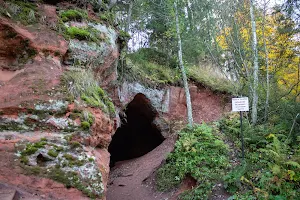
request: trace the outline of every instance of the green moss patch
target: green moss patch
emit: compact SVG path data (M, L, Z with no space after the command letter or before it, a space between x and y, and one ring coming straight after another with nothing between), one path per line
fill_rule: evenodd
M52 157L57 157L58 156L58 152L56 150L52 149L51 148L48 152L48 155Z
M108 96L104 90L100 87L99 86L97 81L93 78L94 76L93 72L89 70L83 70L81 71L69 71L64 73L62 77L62 82L68 87L68 91L74 98L78 98L79 97L88 105L94 107L99 107L106 113L111 115L109 116L114 116L115 114L115 109L113 104ZM83 120L86 121L86 122L83 124L84 128L87 128L88 124L86 123L87 122L91 125L92 123L91 117L87 117Z
M82 123L81 121L81 126L84 130L88 130L90 128L91 124L89 122L85 121L83 121Z
M91 37L91 35L87 29L75 27L70 27L66 29L66 34L72 38L73 39L75 38L81 40L89 40Z
M10 2L5 2L5 4L6 10L3 10L4 13L0 13L3 15L6 15L6 11L15 21L20 21L22 24L27 25L33 24L38 22L39 18L39 15L37 11L37 7L36 4L28 2L20 1L8 1Z
M103 194L104 188L102 181L102 175L93 157L86 154L82 145L77 142L71 142L63 140L54 142L53 140L47 141L46 145L40 145L45 142L45 138L40 141L35 143L28 143L21 152L20 163L23 168L25 173L43 177L49 178L62 183L68 188L73 187L81 191L90 198L101 198ZM39 155L33 154L40 149ZM42 160L40 157L42 155Z
M72 20L75 21L81 21L88 18L88 14L82 10L79 10L72 9L68 10L60 12L59 16L62 20L63 22L72 21Z

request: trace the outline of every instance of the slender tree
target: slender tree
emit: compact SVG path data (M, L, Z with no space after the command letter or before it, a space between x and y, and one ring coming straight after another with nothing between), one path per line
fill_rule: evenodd
M252 33L252 42L253 60L253 85L252 98L253 96L252 103L252 123L254 126L257 122L257 115L258 97L258 70L259 72L258 65L258 55L257 44L256 27L256 23L254 13L254 0L250 0L250 10Z
M187 110L188 120L189 125L192 126L193 124L192 107L191 100L188 83L186 74L185 69L183 64L182 51L182 45L181 41L179 25L179 21L177 5L177 1L174 2L174 3L176 22L176 30L178 41L178 52L179 64L182 74L182 78L183 80L186 97Z
M263 20L262 29L263 38L264 48L265 56L266 74L266 85L267 83L266 94L265 111L264 118L266 122L268 118L268 116L269 101L270 91L270 85L269 68L269 55L266 42L265 28L266 26L266 12L267 4L266 0L264 0Z

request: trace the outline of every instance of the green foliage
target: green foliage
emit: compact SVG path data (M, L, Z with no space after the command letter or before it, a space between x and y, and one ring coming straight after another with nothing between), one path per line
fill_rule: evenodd
M81 147L81 144L79 142L75 141L71 141L70 143L72 149L73 148Z
M129 40L131 37L131 35L129 33L122 30L120 30L119 35L120 38L125 41Z
M103 12L102 11L100 15L99 16L100 20L104 21L109 24L113 25L115 21L115 12L107 11Z
M58 156L58 152L56 150L52 149L51 148L48 152L48 155L52 157L57 157Z
M121 79L125 79L129 81L138 81L142 83L143 83L143 85L154 87L167 84L173 85L177 85L181 82L180 74L178 69L173 69L168 67L145 61L141 60L143 59L137 60L130 60L128 57L126 61L128 65L118 69L120 74L119 78Z
M206 68L206 66L197 66L193 65L195 66L187 66L186 68L187 76L190 80L202 85L202 86L207 87L214 91L223 92L227 93L234 94L235 90L232 82L223 76L220 75L214 72L219 69L216 69L211 68L211 69Z
M27 164L29 163L29 158L27 156L23 155L21 155L20 160L22 163Z
M188 174L197 181L198 185L195 189L181 196L182 199L207 199L215 183L225 174L225 170L228 168L229 164L227 156L228 152L228 147L216 134L217 130L215 130L211 127L205 124L197 125L192 128L187 128L181 131L179 135L180 137L176 143L174 152L169 155L165 164L158 170L157 179L157 186L159 190L165 191L177 186Z
M5 2L6 10L2 10L1 13L3 15L7 15L7 12L14 20L19 21L25 25L28 25L33 24L38 22L38 20L39 16L37 12L37 8L36 4L33 3L16 0L17 1L13 1Z
M63 76L62 77L62 82L66 85L68 86L68 90L71 95L75 98L76 98L80 97L85 103L93 107L100 107L104 112L109 114L112 116L116 115L115 114L115 109L113 104L110 99L106 93L103 89L99 87L98 82L93 78L94 76L93 72L90 70L85 70L81 71L71 71L65 72ZM92 116L88 117L84 117L85 122L86 121L91 125L93 122Z
M130 59L134 61L139 63L146 62L153 63L158 65L172 68L176 68L178 65L176 58L169 57L168 54L164 53L152 48L142 48L137 51L137 52L128 55Z
M64 154L63 157L70 161L72 161L76 159L70 154Z
M72 38L73 39L75 38L81 40L87 40L91 39L91 35L87 29L75 27L70 27L66 29L66 34Z
M247 121L244 132L245 138L245 152L246 150L245 164L235 168L225 176L225 186L228 191L235 194L234 199L296 199L300 193L299 189L300 183L300 167L299 163L300 159L300 153L294 149L287 143L284 126L280 127L271 125L261 125L254 127L249 126ZM240 150L239 140L236 131L239 126L237 122L239 119L238 115L230 115L221 121L220 126L225 135L233 141L238 149Z
M89 130L89 129L91 125L89 122L85 121L84 121L82 122L81 123L81 127L85 130Z
M39 148L43 148L47 143L43 138L41 141L35 143L31 143L27 144L25 149L21 152L21 156L31 155L35 153Z
M71 9L70 10L62 11L59 15L63 22L72 21L72 20L77 21L81 21L88 18L88 17L87 13L81 10L77 10Z

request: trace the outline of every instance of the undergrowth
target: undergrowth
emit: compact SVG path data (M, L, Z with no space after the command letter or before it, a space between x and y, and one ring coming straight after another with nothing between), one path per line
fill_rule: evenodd
M234 94L235 90L232 82L223 76L216 73L215 72L216 69L211 69L207 68L204 66L187 66L186 69L187 75L189 79L204 86L209 88L214 91L230 93L230 94Z
M231 170L224 178L226 190L233 194L232 199L271 199L269 200L298 199L300 196L300 154L299 141L294 141L293 146L287 138L288 132L279 122L276 126L270 124L266 125L257 125L255 128L250 126L246 119L244 132L245 142L245 162L241 165ZM226 136L235 143L235 147L240 151L239 130L240 126L239 121L239 117L236 115L230 115L221 120L220 127Z
M164 165L158 170L157 177L157 185L158 189L164 191L169 190L179 185L183 181L185 177L190 176L196 180L198 184L196 188L181 195L180 199L207 199L215 183L219 181L229 166L228 155L228 147L217 134L217 130L206 124L196 125L192 128L187 128L182 130L179 135L179 138L175 145L175 150L168 157L165 165Z

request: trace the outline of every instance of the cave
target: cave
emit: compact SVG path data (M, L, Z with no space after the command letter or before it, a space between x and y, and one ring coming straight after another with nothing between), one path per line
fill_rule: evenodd
M140 157L146 154L154 149L161 144L164 140L164 139L158 126L153 123L154 119L158 116L158 112L153 108L149 99L144 95L140 93L135 96L133 100L129 103L123 112L120 112L121 126L117 130L113 137L108 149L111 155L110 163L111 167L118 161L122 161Z

